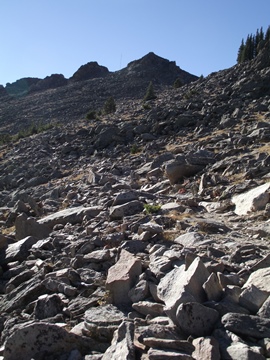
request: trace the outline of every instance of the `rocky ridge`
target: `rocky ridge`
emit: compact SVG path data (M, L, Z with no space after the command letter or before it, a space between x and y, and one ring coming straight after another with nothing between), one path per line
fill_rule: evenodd
M270 300L269 215L270 159L269 155L270 117L270 64L264 52L254 61L223 70L176 89L159 89L156 99L144 106L140 98L128 98L116 102L118 112L103 117L99 120L70 122L1 148L0 204L1 210L0 262L1 356L7 360L23 357L27 359L221 359L265 359L270 357Z

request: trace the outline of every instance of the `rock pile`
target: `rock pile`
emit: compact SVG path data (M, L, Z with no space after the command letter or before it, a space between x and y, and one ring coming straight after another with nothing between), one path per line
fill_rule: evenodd
M265 94L260 87L270 76L269 68L256 68L252 62L217 73L180 88L163 91L145 108L138 99L117 104L117 113L97 121L68 124L1 147L0 206L0 223L2 231L0 238L0 325L1 341L0 358L11 360L20 358L73 360L140 359L147 360L170 359L270 359L270 331L269 180L270 176L269 143L270 96L267 89Z

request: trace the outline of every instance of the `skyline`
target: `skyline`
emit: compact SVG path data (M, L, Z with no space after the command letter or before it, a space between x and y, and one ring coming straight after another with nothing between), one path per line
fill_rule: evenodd
M264 0L257 0L256 5L251 1L240 0L236 3L230 0L225 4L210 0L206 4L198 0L191 0L187 3L183 0L170 0L166 3L162 0L123 0L60 0L56 2L52 0L12 0L6 1L0 0L0 38L2 49L0 64L0 84L4 85L26 77L44 78L52 74L62 74L69 79L80 66L95 60L100 65L105 66L112 72L124 68L129 63L142 57L151 52L176 63L181 69L198 76L225 69L236 64L237 53L242 40L261 27L266 30L269 25L270 4Z

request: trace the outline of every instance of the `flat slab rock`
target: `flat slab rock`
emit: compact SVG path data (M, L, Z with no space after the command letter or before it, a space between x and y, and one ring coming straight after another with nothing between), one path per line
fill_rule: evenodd
M80 206L78 207L65 209L57 212L53 214L47 216L39 220L38 221L39 224L44 224L51 228L52 228L57 224L63 224L70 223L72 224L81 223L84 217L85 216L92 217L90 218L97 216L103 208L99 207L88 207Z
M270 337L270 319L264 319L257 316L248 315L236 313L228 313L223 316L221 320L226 330L232 331L234 333L240 336L250 336L254 338L261 339Z

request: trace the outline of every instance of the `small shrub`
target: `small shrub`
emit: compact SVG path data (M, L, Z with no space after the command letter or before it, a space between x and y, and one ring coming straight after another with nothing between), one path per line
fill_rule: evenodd
M173 86L175 88L179 88L184 85L183 84L183 83L180 78L177 78L174 83Z
M1 133L0 136L0 145L6 144L12 141L12 139L11 135L10 135L6 133Z
M160 210L161 206L162 205L154 205L148 204L144 204L144 208L146 213L149 214L157 213Z
M97 117L96 111L94 110L90 110L86 115L86 119L91 120L95 120Z
M137 144L133 144L131 147L130 152L131 154L135 154L141 151L140 150L140 149Z

